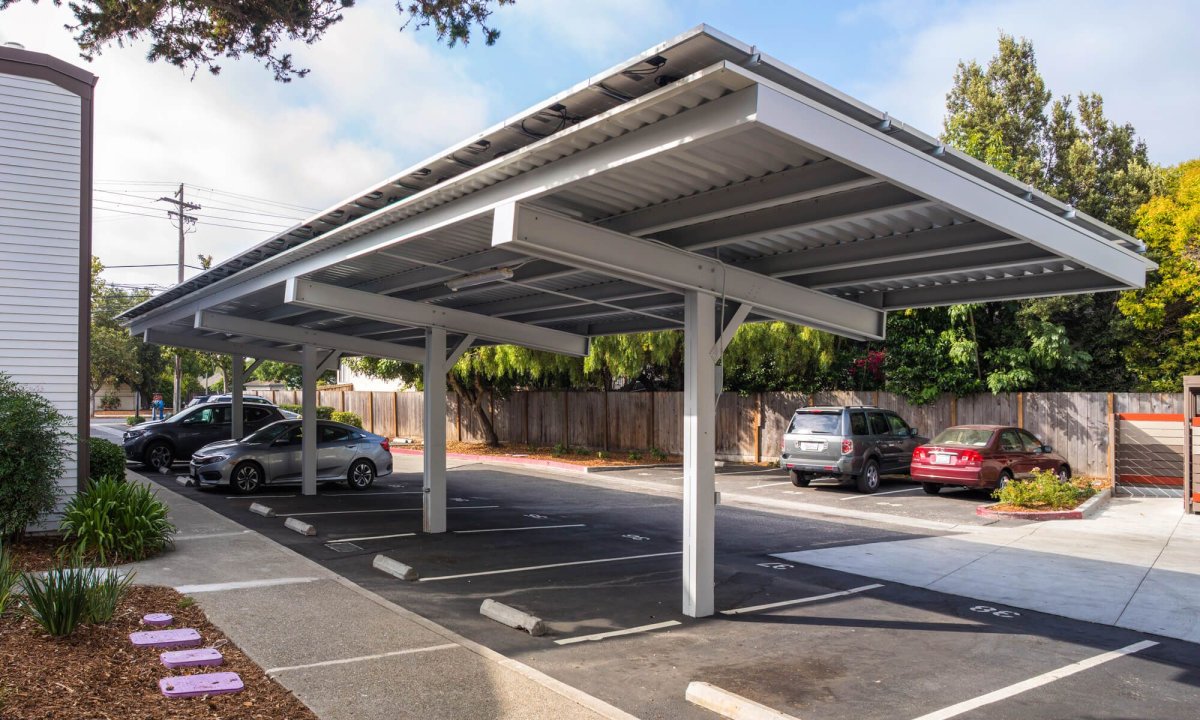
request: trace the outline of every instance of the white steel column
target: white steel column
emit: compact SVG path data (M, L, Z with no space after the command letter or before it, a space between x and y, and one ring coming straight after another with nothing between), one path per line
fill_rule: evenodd
M231 437L235 440L242 439L244 432L243 391L243 382L244 360L243 356L236 355L232 356L231 370L229 379L231 388L225 388L232 393L231 421L232 433Z
M714 296L689 290L685 293L684 408L683 428L684 432L683 613L692 617L705 617L714 614L715 510L715 364L710 355L716 340Z
M302 350L302 495L310 496L316 494L317 486L317 419L316 415L317 399L316 383L319 360L317 347L305 344Z
M446 533L446 375L447 371L446 354L446 330L439 327L426 329L424 376L423 459L424 463L423 530L428 533Z

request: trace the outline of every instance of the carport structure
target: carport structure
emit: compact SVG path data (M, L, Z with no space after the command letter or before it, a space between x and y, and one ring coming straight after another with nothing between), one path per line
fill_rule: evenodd
M233 354L235 402L240 404L242 358L269 358L303 365L305 417L303 494L316 492L315 381L319 370L343 355L377 356L424 364L424 531L446 531L445 372L471 344L504 342L581 357L593 336L681 328L685 333L683 613L696 617L714 613L714 416L720 355L741 322L770 319L803 324L858 339L883 339L887 310L1140 287L1150 266L1138 241L1013 180L711 28L701 26L586 81L392 178L127 312L125 321L148 341Z

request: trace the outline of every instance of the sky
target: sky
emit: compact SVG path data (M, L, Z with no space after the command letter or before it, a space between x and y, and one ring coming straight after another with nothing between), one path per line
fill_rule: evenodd
M496 11L491 23L502 31L497 45L444 46L430 30L403 29L393 3L362 0L317 44L292 48L298 65L312 69L308 77L283 85L253 60L225 61L218 77L146 62L144 44L108 48L94 63L82 60L65 25L71 18L66 8L25 0L0 13L0 38L79 64L100 77L96 92L94 252L108 268L103 277L117 283L166 286L176 278L177 236L159 199L185 184L187 201L200 204L199 221L187 238L187 264L197 266L196 254L212 255L219 262L514 113L696 25L706 23L927 133L938 134L954 69L960 60L988 61L1001 31L1032 40L1046 84L1057 95L1100 92L1110 119L1133 123L1155 162L1169 165L1200 156L1192 124L1200 103L1200 49L1193 32L1200 24L1200 1L1168 0L1066 2L1054 0L876 0L838 3L810 0L522 0ZM118 266L162 263L170 267L132 268Z

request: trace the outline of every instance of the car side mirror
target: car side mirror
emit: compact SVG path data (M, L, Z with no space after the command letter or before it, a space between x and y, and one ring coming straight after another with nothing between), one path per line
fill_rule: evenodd
M1053 447L1047 444L1041 446L1040 451L1043 453L1053 453Z
M919 436L919 429L915 428L910 428L910 436L915 438Z

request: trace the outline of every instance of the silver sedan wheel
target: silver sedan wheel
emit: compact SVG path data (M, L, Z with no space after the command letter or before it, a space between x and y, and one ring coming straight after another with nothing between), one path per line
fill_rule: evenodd
M359 460L354 463L351 468L348 477L348 483L351 488L357 490L362 490L368 488L373 482L375 475L374 467L368 462L364 460Z
M258 489L262 483L262 475L260 470L256 465L249 463L245 463L235 468L232 483L235 489L240 493L251 493Z

